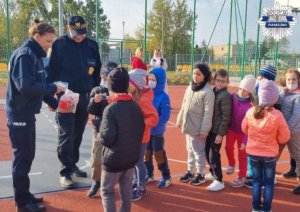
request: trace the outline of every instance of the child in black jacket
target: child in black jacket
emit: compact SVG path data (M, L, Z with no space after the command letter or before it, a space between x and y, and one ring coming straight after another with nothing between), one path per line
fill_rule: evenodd
M88 113L95 116L93 120L92 119L92 123L94 130L92 141L92 146L90 162L92 171L92 175L93 183L90 189L87 194L88 197L92 197L96 195L100 187L101 171L101 162L102 148L102 144L96 139L99 132L100 125L102 118L102 116L104 109L108 104L107 100L109 93L107 87L107 76L112 70L118 66L115 62L108 62L102 66L100 74L101 76L101 82L100 86L95 87L91 92L90 97L90 102L88 106Z
M132 95L128 94L129 80L129 76L127 70L121 67L122 68L115 68L108 76L107 84L110 94L109 105L104 110L100 128L99 136L97 139L103 144L102 157L101 189L102 206L103 204L104 211L116 211L115 199L114 195L116 183L119 185L119 189L121 204L119 211L127 212L131 211L131 189L133 177L133 169L139 159L141 145L145 127L143 114L137 103L133 99Z

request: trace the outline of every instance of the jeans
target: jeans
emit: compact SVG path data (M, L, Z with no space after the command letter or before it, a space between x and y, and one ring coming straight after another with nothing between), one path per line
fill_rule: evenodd
M253 181L252 194L253 200L252 205L254 210L270 211L271 209L274 187L273 189L274 183L275 174L276 162L276 158L274 157L266 157L249 155L251 162L253 170ZM263 184L266 187L263 191L263 203L261 200L261 188Z
M143 186L145 186L146 174L146 167L144 161L145 149L146 151L147 144L142 144L141 146L140 155L139 159L135 167L134 176L135 181L136 179L137 185L138 187Z

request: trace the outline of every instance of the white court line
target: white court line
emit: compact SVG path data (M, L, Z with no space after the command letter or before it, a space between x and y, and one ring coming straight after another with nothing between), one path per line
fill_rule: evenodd
M12 178L12 175L9 175L5 176L0 176L0 179L5 179ZM36 172L34 173L29 173L29 176L37 175L41 175L43 173L41 172Z
M170 121L167 122L175 126L177 126L176 123L174 123Z

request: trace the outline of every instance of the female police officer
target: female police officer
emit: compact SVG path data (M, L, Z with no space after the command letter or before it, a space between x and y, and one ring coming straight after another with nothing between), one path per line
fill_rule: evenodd
M34 197L29 190L30 180L28 175L35 155L35 141L36 137L35 118L35 114L39 114L42 104L42 100L44 96L52 96L56 93L62 92L63 88L54 84L45 84L45 72L42 58L46 56L46 50L50 47L55 36L55 31L53 27L46 23L42 23L35 19L29 30L29 38L22 46L15 50L10 60L9 71L9 77L6 96L6 113L8 121L7 125L9 130L9 135L14 155L12 167L13 183L16 205L18 211L44 211L46 207L36 204L43 201L43 199Z

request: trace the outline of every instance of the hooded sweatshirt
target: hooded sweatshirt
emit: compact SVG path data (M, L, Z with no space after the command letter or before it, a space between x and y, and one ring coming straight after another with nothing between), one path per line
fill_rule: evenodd
M244 133L248 135L248 139L246 147L246 153L250 155L257 156L270 157L274 157L278 155L279 151L279 144L283 144L287 142L290 138L290 131L282 113L274 108L270 111L265 111L263 118L257 119L254 118L254 106L248 110L242 122L242 129Z

